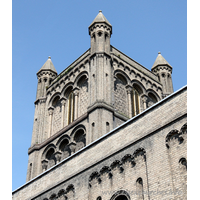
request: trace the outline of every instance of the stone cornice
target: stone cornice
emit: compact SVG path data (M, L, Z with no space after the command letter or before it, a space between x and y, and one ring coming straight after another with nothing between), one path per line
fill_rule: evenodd
M40 69L37 73L38 78L45 74L46 75L47 74L51 75L51 72L53 76L54 74L56 77L57 73L50 69Z
M102 100L98 100L100 101L96 101L95 103L88 107L88 114L95 110L95 109L100 108L104 108L110 111L117 117L125 121L126 121L130 118L128 117L127 117L115 110L113 106L106 103Z
M111 58L111 55L103 51L101 52L94 52L94 53L90 55L90 59L91 59L96 56L103 55L107 56L107 57Z
M28 154L32 153L33 151L41 149L43 147L58 137L62 134L69 130L70 129L75 126L79 123L86 118L87 118L88 114L89 113L86 113L84 114L65 127L64 128L60 130L49 138L42 142L43 143L37 144L36 144L28 149Z
M39 103L43 103L46 102L46 97L40 97L42 98L38 98L34 103L35 105Z

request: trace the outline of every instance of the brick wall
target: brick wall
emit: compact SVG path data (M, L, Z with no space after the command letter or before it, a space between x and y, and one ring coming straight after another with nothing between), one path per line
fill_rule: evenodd
M60 163L13 192L13 200L18 199L48 199L55 194L61 198L62 189L67 193L63 195L69 196L73 199L96 199L100 196L104 199L109 199L118 191L126 191L129 195L131 199L170 199L185 199L184 187L186 189L186 169L182 163L181 158L186 158L186 131L183 131L184 124L186 124L187 116L186 118L187 108L186 104L187 98L187 92L185 87L172 95L156 104L139 115L131 119L107 134L61 162ZM143 189L144 195L137 196L134 192ZM178 130L178 136L168 135L173 130ZM137 183L138 178L142 179L142 187L139 187ZM68 191L71 184L74 186L73 194ZM178 193L171 193L175 188ZM177 141L177 137L181 138L180 141ZM167 140L168 146L166 144Z

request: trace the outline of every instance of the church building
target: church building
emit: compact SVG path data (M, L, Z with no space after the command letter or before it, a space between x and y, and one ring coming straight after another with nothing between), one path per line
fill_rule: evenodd
M37 73L38 79L32 137L31 145L27 152L29 156L26 183L13 192L13 200L135 200L186 199L187 189L187 90L186 86L174 92L172 81L172 67L159 52L152 66L151 71L132 59L110 44L110 40L112 33L112 26L100 10L98 14L89 26L90 48L58 75L50 56Z

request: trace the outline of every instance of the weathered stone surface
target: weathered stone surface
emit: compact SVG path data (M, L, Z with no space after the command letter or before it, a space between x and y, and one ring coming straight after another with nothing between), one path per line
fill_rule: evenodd
M187 177L187 88L185 87L174 93L171 78L172 67L164 60L160 58L151 71L147 69L110 45L110 37L112 33L112 26L100 12L88 29L91 39L91 48L84 53L58 76L50 58L37 74L38 78L38 84L31 146L28 151L29 157L27 175L27 183L13 192L13 200L35 199L39 200L68 199L88 200L101 199L155 199L186 199Z

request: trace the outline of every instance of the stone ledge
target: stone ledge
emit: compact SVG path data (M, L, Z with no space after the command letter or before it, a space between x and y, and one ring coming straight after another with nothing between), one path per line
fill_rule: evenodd
M86 113L84 114L65 127L60 130L49 138L43 142L39 144L36 144L28 149L28 154L32 153L33 151L38 150L45 146L46 145L50 142L52 141L68 130L72 128L72 127L76 125L86 118L87 118L88 114L89 113Z

